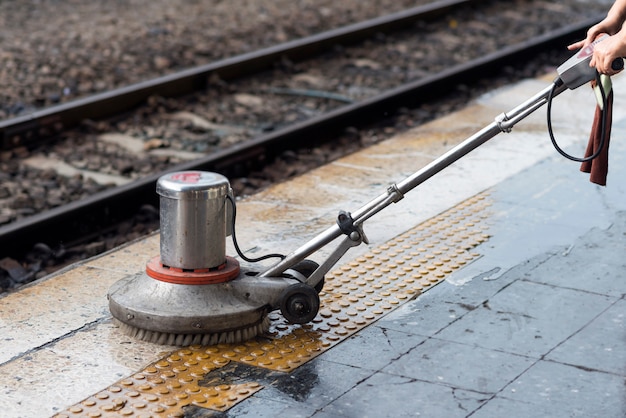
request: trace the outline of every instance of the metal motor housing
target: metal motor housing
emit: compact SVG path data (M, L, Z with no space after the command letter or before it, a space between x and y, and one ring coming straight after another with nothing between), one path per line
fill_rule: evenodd
M187 270L210 269L222 266L226 261L225 241L227 233L227 222L228 218L226 198L232 192L228 179L220 174L201 171L184 171L170 173L159 178L156 189L160 197L160 255L162 264L169 267Z
M301 282L308 270L315 270L308 262L292 268L297 277L282 274L275 277L259 277L256 271L241 267L236 258L225 255L226 239L234 222L235 204L228 179L219 174L200 171L178 171L158 178L156 190L160 197L160 255L148 260L145 271L127 276L113 284L108 291L109 310L124 332L140 339L157 343L182 345L199 344L203 345L246 340L269 330L268 312L280 308L287 319L295 323L311 322L319 310L319 297L315 289Z

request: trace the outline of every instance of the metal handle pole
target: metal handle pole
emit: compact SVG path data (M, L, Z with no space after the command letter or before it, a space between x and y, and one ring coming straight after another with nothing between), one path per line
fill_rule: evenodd
M551 85L507 113L501 114L490 124L395 186L388 188L387 192L380 195L351 214L355 224L360 224L389 205L402 199L403 195L489 140L501 132L510 132L512 127L546 103L551 92L553 97L567 89L564 85L557 86ZM342 232L338 225L333 225L293 252L261 274L262 277L269 277L278 276L290 267L299 262L340 236Z

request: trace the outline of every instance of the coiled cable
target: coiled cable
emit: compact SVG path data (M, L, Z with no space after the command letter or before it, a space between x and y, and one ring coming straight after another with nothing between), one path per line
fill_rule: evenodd
M554 96L554 92L558 86L559 87L562 82L560 79L556 80L548 94L547 99L547 124L549 136L554 147L561 155L570 160L578 162L585 162L590 161L598 157L603 150L606 140L606 131L608 115L607 106L608 108L608 100L600 79L600 75L596 70L595 79L601 93L602 101L603 104L601 112L601 134L598 149L591 155L587 157L575 157L565 152L558 144L554 136L552 125L551 111L552 105L552 100Z

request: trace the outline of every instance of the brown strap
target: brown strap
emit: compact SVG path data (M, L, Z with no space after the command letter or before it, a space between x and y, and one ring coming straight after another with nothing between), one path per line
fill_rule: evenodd
M606 116L605 141L603 148L597 158L582 163L580 169L583 172L590 173L590 181L600 185L605 186L608 172L608 155L612 121L613 95L612 89L607 98L606 110L607 114ZM597 105L587 148L585 154L585 158L593 155L600 147L602 123L602 112Z

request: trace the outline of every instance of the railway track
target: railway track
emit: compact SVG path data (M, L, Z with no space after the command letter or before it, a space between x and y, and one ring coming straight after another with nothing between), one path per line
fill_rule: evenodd
M57 207L14 220L0 228L0 256L19 258L23 252L39 247L53 252L84 241L85 237L102 235L102 230L135 215L142 207L159 205L153 187L163 171L196 169L220 172L231 178L241 177L290 150L314 148L322 141L333 141L349 127L371 129L371 125L384 120L401 108L419 106L456 89L459 85L490 77L507 67L521 65L539 52L553 48L562 49L569 41L580 38L587 28L602 17L583 15L574 23L555 25L563 16L554 15L538 22L536 28L525 37L515 36L511 42L491 40L484 45L470 42L464 31L475 31L474 40L523 24L528 15L526 9L497 13L499 2L442 1L208 65L36 112L30 115L4 121L0 126L5 152L17 153L27 148L26 157L40 168L64 147L71 149L80 146L103 148L98 139L108 138L110 147L140 154L149 169L141 171L136 159L109 170L107 180L123 179L116 187L104 186L96 193ZM548 2L514 2L527 8L552 7ZM75 168L79 165L67 153L56 159ZM379 59L382 52L392 50L391 61ZM136 139L144 144L139 148L126 147ZM220 104L229 103L227 114L219 113ZM16 276L32 273L22 265ZM499 18L499 28L489 26ZM185 94L181 99L167 99L179 94ZM175 140L176 135L195 140ZM64 130L73 126L80 126L72 131ZM90 170L77 170L83 175ZM118 111L131 116L119 116Z
M207 88L209 80L213 77L225 82L271 69L278 61L286 59L296 61L327 51L337 45L350 45L382 33L398 31L420 20L432 20L458 7L476 2L476 0L443 0L420 6L388 15L267 48L182 71L48 108L0 122L0 134L3 150L26 145L42 137L54 135L59 129L66 129L74 127L86 119L99 120L132 110L153 96L170 97L193 93Z

